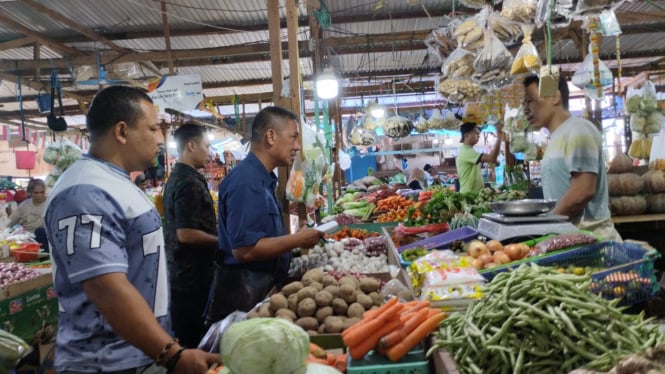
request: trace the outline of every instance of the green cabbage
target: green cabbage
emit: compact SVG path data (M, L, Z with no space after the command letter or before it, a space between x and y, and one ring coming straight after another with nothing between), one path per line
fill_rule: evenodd
M220 355L222 362L235 374L305 374L307 370L305 364L309 351L309 338L303 329L288 321L278 318L256 318L232 324L224 333L221 340Z
M330 366L316 363L311 363L307 364L307 369L306 373L309 374L340 374L342 373L338 370Z
M224 367L218 374L233 374L233 373L228 367Z

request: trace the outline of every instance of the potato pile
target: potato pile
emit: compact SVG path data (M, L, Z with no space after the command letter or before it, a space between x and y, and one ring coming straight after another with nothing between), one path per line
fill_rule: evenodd
M295 323L310 334L325 333L339 333L350 326L360 321L365 311L378 307L383 301L379 291L380 283L377 279L366 277L359 279L352 276L344 276L338 280L331 275L325 274L321 269L313 269L304 274L301 281L292 282L283 287L280 292L272 295L268 301L249 313L248 318L263 317L272 317L283 318Z

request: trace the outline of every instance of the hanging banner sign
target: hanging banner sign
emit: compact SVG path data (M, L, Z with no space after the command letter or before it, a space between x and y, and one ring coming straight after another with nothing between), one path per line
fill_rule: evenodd
M188 112L197 109L200 103L203 99L203 90L200 75L179 75L177 76L168 76L162 77L159 81L151 82L148 86L148 94L152 99L155 105L158 106L159 113L166 114L165 109L169 108L184 112Z

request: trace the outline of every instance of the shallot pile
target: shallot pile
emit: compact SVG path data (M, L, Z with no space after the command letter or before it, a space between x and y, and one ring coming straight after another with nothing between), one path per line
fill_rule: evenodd
M0 263L0 287L4 288L12 284L22 282L36 277L40 274L33 270L29 269L20 263Z

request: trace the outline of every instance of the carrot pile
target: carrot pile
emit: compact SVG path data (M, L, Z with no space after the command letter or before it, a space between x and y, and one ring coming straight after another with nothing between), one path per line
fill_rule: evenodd
M327 235L326 237L334 240L339 241L345 238L355 238L361 240L363 240L369 237L379 236L379 234L374 232L370 232L365 229L352 229L345 225L344 227L333 234Z
M347 354L340 354L336 355L325 350L321 347L314 343L310 343L309 355L308 356L307 363L317 363L325 365L331 366L342 372L346 372L347 362Z
M399 303L396 298L392 298L379 308L365 312L362 321L350 327L342 333L343 340L352 358L358 360L362 358L373 349L389 358L392 362L396 362L403 358L407 353L417 345L431 332L437 329L440 323L447 315L438 309L429 308L429 301L414 301L403 303Z
M402 196L390 196L386 198L378 201L377 204L376 211L389 211L402 209L406 209L414 203L413 200L406 198Z

